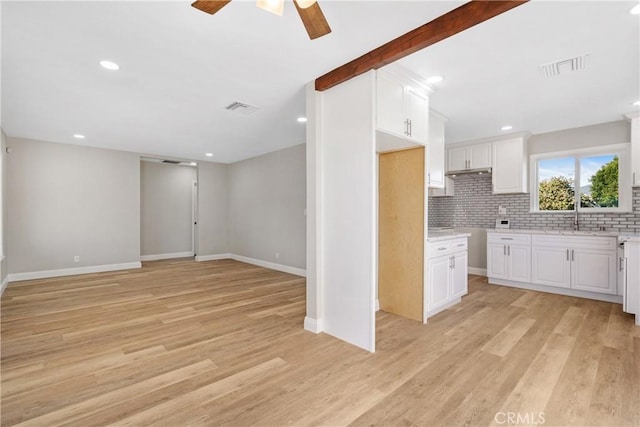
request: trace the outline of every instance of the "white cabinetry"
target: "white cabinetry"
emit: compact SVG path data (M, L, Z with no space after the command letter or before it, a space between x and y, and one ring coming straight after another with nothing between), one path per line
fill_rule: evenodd
M447 171L450 172L464 170L484 168L490 168L492 165L492 143L478 143L470 145L450 148L447 151Z
M635 321L636 325L640 325L640 240L636 238L635 240L628 239L624 244L624 271L622 287L623 287L623 311L628 313L635 314Z
M528 161L527 140L528 136L518 136L504 140L498 140L493 142L492 160L492 181L494 194L509 193L524 193L528 192L528 182L527 178L528 174Z
M612 237L598 237L546 235L534 235L532 239L532 283L537 284L568 288L584 291L611 294L617 294L617 258L616 239Z
M489 233L487 243L487 277L522 282L531 282L531 236L527 234L510 234Z
M377 70L377 77L376 128L380 131L424 145L427 140L429 109L428 111L428 97L426 93L415 86L384 70Z
M635 112L625 115L630 122L631 128L630 132L631 140L631 170L632 186L640 186L640 113Z
M429 188L434 188L445 189L445 127L446 119L435 112L430 112L429 117L428 132L427 149L428 171L427 170Z
M426 297L427 316L433 315L459 302L462 296L468 293L468 249L467 238L454 238L456 239L429 242L428 249L429 253L427 290Z

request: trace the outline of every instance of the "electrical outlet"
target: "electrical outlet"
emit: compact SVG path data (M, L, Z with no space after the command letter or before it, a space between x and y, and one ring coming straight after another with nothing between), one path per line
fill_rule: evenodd
M499 215L506 215L507 213L507 208L502 206L499 206L498 211Z
M73 260L75 262L80 262L80 257L76 255Z
M279 259L280 255L279 252L276 252L275 257L276 255L276 259Z

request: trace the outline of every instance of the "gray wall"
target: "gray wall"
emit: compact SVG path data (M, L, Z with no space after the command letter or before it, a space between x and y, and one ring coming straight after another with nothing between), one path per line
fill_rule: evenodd
M228 186L227 171L228 166L224 164L205 162L198 162L198 211L197 256L203 256L228 253L227 212Z
M304 213L306 202L306 146L303 144L229 165L229 202L228 215L230 252L239 255L304 269L306 265L306 219Z
M193 252L192 239L192 190L193 182L197 180L197 171L195 167L147 161L141 161L140 170L141 200L140 204L141 214L141 255L157 255L184 252Z
M132 153L21 139L7 138L12 151L7 156L7 176L11 182L8 186L7 203L8 213L7 246L9 273L14 273L135 262L140 260L140 196L139 155ZM73 262L74 255L80 255L80 262Z
M530 138L528 148L530 154L538 154L606 145L630 142L630 125L628 121L624 120L582 127L535 135Z

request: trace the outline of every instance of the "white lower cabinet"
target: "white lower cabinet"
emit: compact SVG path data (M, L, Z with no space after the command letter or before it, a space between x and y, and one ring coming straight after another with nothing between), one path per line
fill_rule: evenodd
M454 240L430 242L429 247L428 276L427 305L427 316L433 315L458 302L460 298L468 293L468 255L466 238L459 238Z
M490 233L488 237L487 252L487 275L490 277L514 281L529 282L531 279L531 250L530 235L522 234L508 234Z
M508 232L489 232L487 240L487 275L491 283L519 286L517 282L522 282L525 288L552 291L546 287L558 288L558 293L598 298L597 294L603 294L601 299L612 300L605 295L618 295L618 273L619 267L616 238L607 236L590 236L563 234L520 234ZM560 291L561 287L568 291Z
M536 284L568 288L584 291L617 295L617 258L616 239L612 237L550 236L533 236L532 257L532 282Z

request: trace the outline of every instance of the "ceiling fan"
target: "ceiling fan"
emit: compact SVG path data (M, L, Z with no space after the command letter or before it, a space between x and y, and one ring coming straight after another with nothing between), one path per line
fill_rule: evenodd
M323 13L316 0L292 0L309 36L312 40L323 36L330 33L331 30ZM229 3L232 0L196 0L192 6L206 13L213 15ZM257 0L256 6L275 14L281 16L284 8L284 0Z

